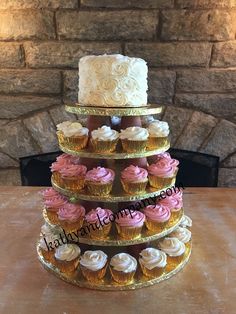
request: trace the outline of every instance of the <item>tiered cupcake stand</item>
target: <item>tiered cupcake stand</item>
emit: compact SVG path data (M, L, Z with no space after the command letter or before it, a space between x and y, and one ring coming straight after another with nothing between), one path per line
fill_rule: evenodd
M108 271L104 280L97 284L92 284L85 280L79 270L70 275L62 273L53 265L45 260L40 252L39 245L37 245L37 252L40 261L45 268L63 280L72 284L82 287L101 290L131 290L155 284L171 277L177 273L185 266L189 259L191 252L191 243L186 248L184 260L173 269L167 267L165 273L158 278L150 279L144 276L139 268L136 272L133 282L125 285L115 283L112 279ZM124 252L133 247L134 251L138 250L139 246L146 244L150 247L157 247L158 240L166 236L175 230L179 226L182 216L178 221L160 233L153 234L146 230L143 231L140 238L129 240L120 239L112 230L110 235L107 239L99 240L92 239L88 237L83 237L79 238L77 243L89 247L86 249L101 249L107 254L115 254L119 252ZM59 187L54 181L52 175L52 186L59 192L69 197L73 200L96 201L110 204L107 208L111 208L117 203L133 201L139 201L147 199L151 197L158 196L161 191L155 190L154 188L148 187L145 194L139 195L129 195L119 189L114 188L111 195L107 196L96 196L90 195L84 190L77 193ZM110 108L86 107L79 104L71 106L65 106L66 111L82 115L105 116L140 116L157 114L161 112L162 108L150 105L145 107L133 108ZM119 169L119 161L126 159L146 157L155 155L167 151L170 146L168 142L166 146L155 150L147 150L141 153L126 153L119 150L113 153L102 154L92 152L89 148L78 151L74 151L60 145L61 150L66 153L86 158L101 159L113 162L118 162ZM43 216L45 221L50 225L45 210L43 210Z

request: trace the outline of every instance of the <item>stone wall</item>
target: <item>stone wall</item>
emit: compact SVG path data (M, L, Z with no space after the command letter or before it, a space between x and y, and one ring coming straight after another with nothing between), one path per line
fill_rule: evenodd
M80 57L89 54L118 53L141 57L148 61L149 68L150 102L165 104L163 119L169 122L172 132L172 145L175 147L219 155L221 160L219 178L219 186L236 185L236 43L235 39L236 25L236 0L101 0L0 0L0 167L0 184L20 184L18 157L57 150L57 143L55 132L55 125L69 116L63 109L63 103L77 101L77 62Z

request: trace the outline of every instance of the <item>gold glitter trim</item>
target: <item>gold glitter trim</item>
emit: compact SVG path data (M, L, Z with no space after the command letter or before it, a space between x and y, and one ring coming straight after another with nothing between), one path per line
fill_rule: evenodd
M37 251L39 260L42 264L44 268L58 277L64 281L77 286L82 287L98 290L133 290L144 287L151 286L158 283L162 281L170 278L182 270L187 263L191 254L191 246L187 249L183 261L176 266L173 270L169 271L165 271L160 277L152 279L147 278L141 273L140 269L137 270L134 278L132 282L126 285L113 282L111 279L110 273L107 271L105 278L99 283L95 283L91 284L82 277L81 271L77 271L71 275L67 275L62 273L53 265L45 261L40 251L38 243L37 245Z
M81 104L76 104L74 105L66 105L65 108L66 111L71 113L83 115L107 116L135 116L152 115L157 114L162 112L162 107L154 104L155 105L148 104L147 106L143 107L132 107L126 108L128 107L120 108L108 108L100 107L84 106Z

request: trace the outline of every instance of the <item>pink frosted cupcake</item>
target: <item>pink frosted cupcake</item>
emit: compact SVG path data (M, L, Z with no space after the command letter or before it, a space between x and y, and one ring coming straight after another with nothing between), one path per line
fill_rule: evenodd
M55 197L50 199L45 200L44 203L44 207L45 207L48 219L52 224L54 224L58 223L58 219L57 214L58 210L62 207L68 202L66 198L60 195L60 196Z
M183 214L183 206L182 195L182 191L178 191L178 192L166 197L166 198L159 201L158 203L169 208L171 212L171 216L170 223L173 224L177 223L181 218Z
M151 186L158 189L162 189L170 185L174 185L178 169L178 164L179 164L178 160L172 159L171 159L169 154L164 154L160 156L159 156L156 162L148 166L148 172L149 182Z
M146 207L145 206L144 213L146 217L146 221L145 222L147 229L153 232L158 232L158 233L163 231L167 225L171 216L171 214L170 209L166 206L164 206L156 204L157 205L150 205Z
M132 211L124 210L117 213L117 217L115 221L117 230L118 233L121 238L129 240L137 238L141 236L141 232L145 221L145 216L142 212L138 211Z
M121 181L123 188L126 193L132 194L136 194L145 193L146 188L148 181L148 173L146 169L136 166L131 165L123 170L121 173Z
M85 219L90 231L89 234L90 238L95 239L105 239L108 235L110 231L111 227L111 223L109 219L109 217L112 213L112 211L108 209L104 209L99 207L95 209L93 209L86 214Z
M97 167L87 172L85 179L85 184L90 194L93 195L103 196L107 195L111 192L113 183L115 176L115 174L113 170L106 168L101 167Z
M69 164L80 164L80 158L76 156L71 155L64 153L62 154L56 158L56 161L64 161L68 163Z
M84 207L78 204L77 204L68 203L59 209L57 214L58 216L58 220L61 227L67 232L71 232L79 230L82 226L84 221L85 211Z
M44 201L47 200L51 199L55 197L61 196L59 192L58 192L53 188L48 188L40 192L41 196L42 195Z
M62 181L63 186L68 189L74 191L78 191L84 188L85 176L87 171L87 167L83 165L75 165L71 164L64 167L64 168L60 170L60 173Z

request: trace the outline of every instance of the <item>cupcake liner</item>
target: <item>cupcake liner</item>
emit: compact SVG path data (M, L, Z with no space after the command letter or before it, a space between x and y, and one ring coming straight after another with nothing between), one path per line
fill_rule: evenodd
M58 219L59 223L60 226L64 229L66 233L77 232L77 230L79 230L83 225L83 223L84 219L82 218L77 221L72 223L71 223L67 221L63 221Z
M148 179L149 177L149 180L150 186L155 188L159 190L169 186L175 184L176 176L175 174L173 177L168 178L164 178L156 176L149 174Z
M124 239L129 240L135 239L140 237L141 235L142 227L144 226L138 227L125 227L121 226L118 224L116 224L117 231L120 237Z
M151 278L155 278L160 276L164 273L165 269L165 267L156 267L152 269L151 270L147 268L142 264L140 263L141 268L144 275L147 277Z
M62 131L58 131L56 132L58 139L59 145L62 145L63 147L64 143L64 136Z
M113 280L117 282L118 283L123 284L127 284L132 282L133 280L134 274L135 276L135 271L134 271L127 273L120 271L115 270L112 266L109 266L110 270Z
M135 141L124 139L121 140L123 150L129 153L140 152L146 152L147 140L141 141Z
M167 266L168 270L171 270L175 268L183 261L184 257L185 254L183 253L182 255L178 256L171 256L167 255Z
M182 216L184 211L183 212L183 208L180 209L176 211L176 210L171 211L170 224L176 224Z
M80 263L80 268L83 275L89 282L95 284L100 282L104 277L106 273L107 265L109 264L105 263L107 264L101 269L94 271L88 269L82 265Z
M70 261L61 261L55 258L55 266L62 272L68 274L70 274L76 270L78 266L79 262L79 258L75 258L74 260Z
M55 183L56 184L61 187L64 188L64 185L63 180L60 173L58 171L54 171L56 172L53 172L52 177L53 175L53 180Z
M40 247L40 251L43 257L47 262L52 263L54 262L54 250L49 250L51 251L45 250L44 250L41 248Z
M91 229L89 233L89 237L92 239L106 239L109 234L111 229L111 225L113 224L109 223L108 225L104 225L100 228L95 230Z
M146 216L145 224L148 230L151 231L159 233L163 231L167 226L169 221L163 222L159 222L153 221L149 219Z
M77 177L62 177L62 183L64 187L64 188L68 189L72 191L79 191L84 188L85 182L85 177L79 176L80 177L76 176Z
M46 209L47 219L48 217L49 222L53 224L57 224L58 222L58 220L57 211L50 211L50 209Z
M118 142L118 139L110 141L102 141L91 139L91 141L90 141L94 152L103 153L107 153L114 152L116 150L116 146Z
M82 135L84 136L65 137L64 137L63 141L63 145L68 147L70 149L76 150L80 150L86 147L88 142L88 136L86 135Z
M148 139L148 141L147 145L148 149L155 149L163 147L167 145L168 141L168 137L151 137L151 135Z
M110 182L105 184L99 183L95 183L90 181L86 181L85 183L89 193L92 195L100 196L104 196L110 194L110 193L112 189L113 182Z
M148 180L141 182L128 182L121 179L121 181L124 191L129 194L139 194L144 193L146 192L146 188L148 181Z

